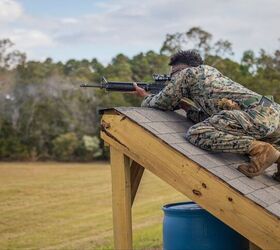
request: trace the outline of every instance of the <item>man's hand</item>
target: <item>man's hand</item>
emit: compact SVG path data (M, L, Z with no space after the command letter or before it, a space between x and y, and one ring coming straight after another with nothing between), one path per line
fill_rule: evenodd
M132 92L141 97L145 97L149 95L148 92L147 92L142 88L137 86L137 83L133 83L134 88L135 86L135 90L136 91Z

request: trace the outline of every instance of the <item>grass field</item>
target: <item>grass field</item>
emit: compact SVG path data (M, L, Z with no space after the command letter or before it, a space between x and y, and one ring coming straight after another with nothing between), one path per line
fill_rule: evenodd
M100 249L113 249L111 202L111 192L110 169L108 163L73 164L51 163L0 163L0 249ZM146 172L143 177L133 208L133 225L134 249L160 249L162 242L161 234L163 213L161 209L162 205L172 202L183 201L187 199L153 175Z

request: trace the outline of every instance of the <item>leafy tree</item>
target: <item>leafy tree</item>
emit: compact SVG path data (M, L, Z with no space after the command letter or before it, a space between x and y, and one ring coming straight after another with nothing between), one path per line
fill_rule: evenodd
M173 34L167 34L166 37L165 41L164 41L160 51L161 54L164 54L169 56L175 53L176 51L184 49L183 48L183 47L186 43L186 38L184 33L181 33L177 32Z
M199 27L194 27L187 31L186 34L187 38L193 43L193 48L194 48L198 50L205 56L207 56L209 53L211 49L211 45L212 35Z
M68 133L60 135L53 140L53 151L58 160L69 161L73 160L74 153L76 149L77 149L79 145L79 141L75 133L72 132Z

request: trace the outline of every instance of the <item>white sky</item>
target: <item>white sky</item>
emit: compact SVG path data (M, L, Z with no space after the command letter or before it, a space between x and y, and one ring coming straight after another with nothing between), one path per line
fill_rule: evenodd
M139 1L133 0L83 0L79 1L73 0L0 0L0 38L9 38L15 43L17 48L27 53L29 59L43 60L47 57L65 61L71 58L81 59L97 57L102 63L108 63L116 54L121 53L132 56L140 52L144 52L152 49L158 52L164 40L167 33L184 32L195 26L199 26L203 29L213 34L213 40L226 39L233 43L234 58L238 60L244 50L251 49L258 52L260 48L270 51L280 48L280 31L279 27L280 21L280 0L197 0L193 1L187 0L143 0Z

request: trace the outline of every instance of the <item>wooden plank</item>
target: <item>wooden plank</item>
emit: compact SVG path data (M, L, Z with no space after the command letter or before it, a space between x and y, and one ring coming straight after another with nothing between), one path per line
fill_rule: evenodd
M129 158L125 156L122 152L115 148L111 146L110 149L111 164L112 186L112 195L113 215L114 237L114 241L115 249L121 249L119 250L128 249L132 249L132 229L131 206L131 194L130 171L130 162Z
M131 166L131 204L132 206L134 201L140 182L144 172L144 167L141 166L141 165L134 161L132 161Z
M280 229L279 220L273 215L232 188L227 184L197 164L169 146L156 137L152 135L144 129L131 121L122 115L107 115L105 114L102 119L104 123L109 125L101 133L102 138L108 143L121 150L132 159L140 164L150 171L197 203L247 238L255 244L264 249L280 249Z
M250 250L263 250L254 244L255 243L250 242Z

